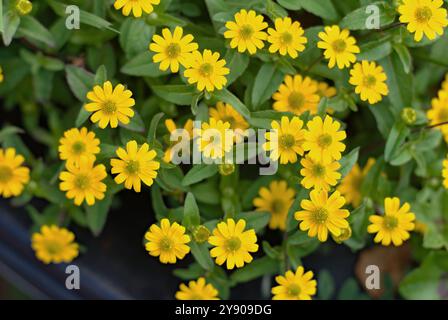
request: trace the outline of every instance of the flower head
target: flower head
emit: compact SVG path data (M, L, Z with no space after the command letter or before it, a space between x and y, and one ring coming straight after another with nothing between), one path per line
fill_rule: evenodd
M406 201L400 208L400 199L396 197L392 198L385 198L385 212L384 216L376 215L370 215L369 220L372 224L369 225L367 231L370 233L376 233L374 240L377 243L381 242L382 245L387 246L392 242L396 247L402 245L403 241L407 240L410 236L409 232L414 230L415 225L414 223L415 217L414 213L410 212L410 206Z
M348 204L352 204L353 207L358 207L361 203L362 200L361 187L364 179L375 162L375 158L369 158L362 171L358 163L356 163L348 174L343 179L337 188L337 189L345 198Z
M132 10L134 17L141 17L143 12L148 14L152 13L154 9L153 5L157 5L160 4L160 0L115 0L114 7L117 11L121 9L124 16L129 16Z
M356 44L356 39L350 35L349 31L346 29L341 30L337 25L324 27L325 32L320 32L318 35L321 40L317 43L318 48L324 49L324 56L329 62L328 64L329 68L333 68L337 64L338 68L342 69L349 66L356 61L356 55L354 54L360 53L360 49Z
M267 34L263 30L267 28L268 24L264 21L264 17L261 15L257 15L255 11L243 9L235 14L235 21L228 21L225 26L227 30L224 33L224 38L231 39L230 44L231 48L238 48L238 52L243 52L247 51L251 54L256 53L257 49L264 48L264 42L262 41L267 39Z
M211 284L207 284L204 277L200 277L197 281L189 281L188 286L184 284L180 284L180 289L175 296L177 300L219 300L218 296L218 292L215 287Z
M16 3L15 7L18 13L22 16L28 15L32 10L33 6L32 2L28 0L17 0Z
M188 67L188 59L192 52L198 50L198 44L193 41L194 37L190 34L183 36L183 28L178 26L177 26L172 34L168 28L162 29L162 36L158 35L153 35L152 42L149 47L150 51L157 53L153 57L153 63L160 63L159 70L166 71L169 67L173 73L179 72L179 66Z
M333 87L331 86L327 83L322 81L318 82L319 81L312 80L312 83L316 85L317 87L317 93L321 98L324 97L329 98L333 97L337 94L337 90Z
M448 122L448 90L439 90L437 98L432 99L431 104L431 108L427 112L427 116L430 121L431 126L435 125L439 125L443 123ZM441 130L444 135L448 134L448 126L437 126L437 129Z
M199 138L195 141L198 145L199 151L201 151L205 157L213 159L220 159L224 157L226 152L230 151L233 145L234 138L231 130L230 130L230 123L210 118L208 123L206 122L202 123L201 129L197 128L194 129L195 134Z
M435 39L437 35L443 35L443 28L448 25L447 10L443 8L443 0L403 0L401 4L398 8L398 12L400 13L400 22L407 24L407 30L412 33L415 33L414 38L417 42L421 41L424 35L431 40Z
M259 190L259 196L252 201L257 211L265 211L271 213L269 224L269 228L276 229L285 230L286 226L286 222L289 210L294 200L295 193L294 189L288 188L287 181L273 181L269 184L269 188L263 187Z
M284 56L288 54L290 57L294 59L298 57L298 53L305 50L305 44L307 43L307 39L304 35L304 31L299 22L295 21L293 23L290 17L286 17L284 18L277 18L275 21L275 28L269 28L268 31L269 35L267 40L272 44L269 48L269 52L273 53L278 52Z
M189 153L185 155L183 154L180 156L188 156L190 153L190 142L193 137L193 121L189 118L185 123L183 129L178 129L176 123L171 119L165 119L165 125L170 134L170 146L165 151L163 160L167 163L173 161L174 156L179 154L176 154L176 150L173 150L173 146L179 146L181 150Z
M149 146L146 142L139 148L136 141L132 140L127 143L126 150L120 147L115 151L119 159L111 159L112 174L118 174L114 179L117 184L121 184L124 183L126 189L134 189L136 193L141 191L141 181L149 187L153 184L154 180L157 176L157 171L160 167L160 163L155 160L157 154L155 150L150 150Z
M100 140L95 137L95 133L87 130L88 129L84 127L80 129L75 128L71 129L65 132L63 137L59 140L59 156L61 160L65 160L69 162L73 162L74 164L78 164L82 158L92 161L96 161L96 156L94 156L100 152Z
M374 104L382 100L382 96L387 96L389 92L388 87L385 82L387 77L383 70L382 66L377 66L375 62L362 61L361 63L356 63L350 71L350 78L349 83L355 86L355 92L360 95L362 101L367 101L371 104Z
M210 118L214 118L216 121L220 120L224 122L228 122L230 125L230 129L234 130L235 138L237 143L241 142L244 138L245 130L249 128L249 124L240 113L239 113L229 104L221 102L216 103L216 108L210 108L209 111Z
M276 276L275 280L278 284L278 286L272 288L271 292L274 296L273 295L273 300L311 300L311 297L316 294L317 288L316 290L317 284L316 280L313 280L313 272L311 271L306 272L302 266L299 266L295 272L291 271L287 271L284 276Z
M185 234L186 228L175 222L171 224L167 218L161 220L160 227L155 224L151 225L149 230L145 235L145 239L148 241L145 246L151 256L159 257L160 262L165 264L169 263L173 264L176 263L177 259L181 260L190 252L190 248L187 244L191 241L189 236Z
M304 177L301 182L304 187L308 189L314 188L318 190L330 191L330 186L334 186L338 183L336 182L341 178L341 174L336 171L340 168L340 164L336 161L325 162L321 160L312 158L308 156L301 159L301 164L303 168L300 170L300 174Z
M69 263L79 255L79 248L78 243L74 242L75 238L74 234L65 228L60 228L54 225L49 226L47 225L43 225L40 230L40 232L33 233L31 241L32 241L32 247L35 252L37 258L46 264L53 263Z
M215 247L210 250L211 257L216 258L216 262L219 266L226 262L226 267L230 270L235 267L239 268L243 267L245 263L250 263L253 259L250 253L258 251L257 238L254 230L252 229L245 231L246 223L245 221L241 219L236 222L232 219L227 219L227 221L218 223L217 227L213 231L213 235L209 237L208 242Z
M319 241L324 242L328 239L328 232L337 237L341 235L342 229L350 227L346 219L349 215L349 211L341 208L345 205L345 200L337 190L329 196L328 195L327 191L312 190L310 193L310 200L302 200L301 203L302 211L295 212L295 219L302 222L300 224L300 229L304 231L308 230L308 237L318 237Z
M19 196L22 192L25 185L29 182L30 178L30 170L26 167L22 166L25 160L23 156L16 154L16 150L13 148L9 148L5 150L0 147L0 196L5 198L9 198L13 196Z
M98 85L93 88L94 89L87 94L87 98L92 102L86 104L84 107L88 112L94 112L90 119L94 123L99 123L99 127L103 129L106 128L109 123L112 128L116 128L119 122L125 125L129 124L130 120L134 115L134 111L132 108L135 104L135 100L131 98L132 94L131 90L126 90L122 84L119 84L113 89L111 82L107 80L102 87Z

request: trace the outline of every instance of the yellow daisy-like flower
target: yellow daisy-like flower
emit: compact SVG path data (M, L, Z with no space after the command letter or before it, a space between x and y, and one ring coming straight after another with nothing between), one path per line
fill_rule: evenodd
M151 256L159 257L160 262L166 264L170 263L172 264L176 263L177 259L181 260L190 252L190 248L187 244L191 241L190 237L185 232L185 227L180 225L176 222L171 224L168 219L165 218L161 220L160 227L155 224L151 225L149 231L145 233L145 238L148 242L146 243L145 247Z
M415 217L414 213L410 212L411 206L406 202L400 208L400 199L396 197L392 198L385 198L385 212L384 216L376 215L370 215L369 220L372 224L368 226L367 232L372 233L377 233L374 239L375 243L381 242L382 245L389 246L392 242L394 246L399 246L410 237L410 231L414 230L415 225L414 223Z
M276 229L285 230L287 217L290 208L294 200L295 193L294 189L288 188L287 181L273 181L269 184L269 188L263 187L259 190L259 196L253 200L253 204L256 208L257 211L271 212L271 217L269 223L269 228Z
M327 240L329 231L334 237L339 237L344 229L348 228L349 224L346 219L349 215L349 211L345 209L340 209L345 205L345 200L337 190L329 196L328 195L327 191L312 190L310 193L310 200L302 200L301 203L302 211L295 212L295 219L302 222L300 224L300 229L304 231L308 230L308 237L317 237L319 241L324 242Z
M345 139L346 135L345 131L339 131L340 127L340 123L334 120L328 114L323 121L319 116L317 116L307 123L308 130L304 134L305 141L303 144L304 151L309 151L309 156L315 159L321 160L324 162L329 162L332 160L341 160L341 153L345 150L346 146L341 141Z
M31 239L32 243L32 247L35 252L37 258L45 264L54 263L70 263L79 255L79 245L75 242L75 237L73 233L64 228L60 228L54 225L49 226L47 225L43 225L40 230L40 232L34 232Z
M186 150L190 151L190 142L193 137L193 121L190 119L187 120L181 133L181 134L177 133L177 126L172 119L165 119L165 125L170 134L170 141L172 136L173 138L177 137L177 141L171 141L171 146L165 151L163 160L167 163L171 162L175 154L172 148L173 145L177 145L179 143L187 144L185 148L181 148L182 150Z
M155 160L157 154L155 150L150 150L149 146L146 142L139 148L136 141L132 140L127 143L126 150L120 147L115 151L119 159L111 159L112 174L118 174L114 179L117 184L122 184L123 182L126 189L134 189L136 193L141 191L141 182L148 186L151 186L157 176L157 171L160 167L160 163Z
M213 159L220 159L224 157L225 153L230 151L232 149L234 138L232 132L228 129L230 129L230 123L210 118L208 123L206 122L202 123L201 129L197 128L194 129L195 134L198 138L196 141L199 149L205 157Z
M335 186L337 182L341 177L341 174L337 170L342 166L336 161L326 162L306 156L301 161L302 168L299 173L304 177L301 182L304 187L308 189L314 188L318 190L322 190L329 191L331 186Z
M307 39L304 35L304 31L300 23L296 21L292 22L291 18L286 17L284 18L277 18L275 21L275 28L269 28L268 31L269 35L267 40L272 44L269 48L269 52L272 53L278 52L284 56L288 54L290 57L294 59L298 57L298 53L305 50L305 44L307 43Z
M220 55L216 52L214 53L210 50L205 49L202 55L199 51L193 52L188 59L189 69L185 70L184 74L190 84L197 84L197 90L202 91L205 89L210 92L214 91L216 89L221 90L227 83L226 75L230 73L229 69L225 67L226 63L225 59L220 59Z
M71 129L65 132L63 137L59 141L59 156L61 160L65 160L69 162L73 162L74 164L78 164L82 158L92 161L96 161L96 156L94 156L100 152L100 140L96 138L95 133L87 130L88 129L84 127L80 129L75 128Z
M324 49L324 56L329 62L328 64L329 68L333 68L337 64L338 68L342 69L349 66L356 61L356 54L360 53L360 49L356 44L356 39L350 35L349 30L345 29L341 30L337 25L324 27L325 32L320 32L318 35L321 40L317 43L318 48Z
M311 297L315 295L317 290L317 282L313 278L313 272L311 271L306 272L302 266L300 266L296 269L295 273L289 269L284 276L278 275L275 279L278 285L278 286L272 288L271 292L273 295L273 300L311 300Z
M432 99L431 104L431 108L427 112L427 116L430 121L431 126L440 124L448 122L448 91L444 90L439 90L437 98ZM448 126L443 125L435 127L439 130L441 130L444 135L448 134Z
M87 98L92 102L85 104L84 108L89 112L94 112L90 119L94 123L98 123L100 128L105 129L109 123L112 128L116 128L119 122L125 125L129 124L130 120L134 115L134 111L132 108L135 104L135 100L131 98L132 94L131 90L126 90L122 84L118 84L114 89L111 82L107 81L101 86L97 85L87 94Z
M443 8L443 0L403 0L401 4L398 8L400 15L399 22L407 24L407 30L412 33L415 33L414 38L417 42L421 41L424 35L431 40L435 39L437 35L443 35L443 28L448 25L447 10Z
M89 206L93 206L97 200L101 200L104 199L104 194L107 188L106 184L102 182L107 176L106 168L102 164L95 166L93 161L82 158L77 166L73 163L69 162L66 163L66 169L68 170L60 173L59 177L61 181L60 186L60 190L66 192L66 197L69 199L74 199L75 205L80 206L85 201Z
M375 162L375 159L369 158L362 171L358 163L356 163L348 174L343 179L337 188L337 189L345 198L348 204L352 204L353 207L357 207L361 204L362 200L361 187L364 179L368 173Z
M0 65L0 82L1 84L4 80L4 76L2 67Z
M290 120L287 116L283 116L280 121L282 122L274 121L271 122L272 131L265 134L267 142L263 144L263 149L270 152L270 157L273 161L277 161L280 159L281 164L293 163L297 162L297 155L304 155L304 150L303 145L304 141L304 137L306 130L302 129L303 125L303 121L298 117L294 117Z
M0 147L0 196L5 198L9 198L13 196L19 196L22 192L25 185L29 182L30 178L30 172L29 168L22 166L25 160L22 155L16 154L16 150L13 148L8 148L5 150Z
M197 281L189 281L188 286L184 284L180 284L180 289L175 296L177 300L219 300L218 295L218 290L211 284L207 284L204 277L200 277Z
M143 12L148 14L152 13L154 9L153 5L157 5L160 4L160 0L115 0L114 7L117 11L121 9L124 16L129 16L132 10L134 17L141 17Z
M245 134L245 130L249 128L249 124L240 113L239 113L229 104L221 102L216 103L216 108L210 108L209 113L210 117L218 121L219 120L223 121L224 123L227 122L230 124L230 129L234 130L235 138L237 143L241 142L244 138Z
M238 48L238 52L243 52L247 51L251 54L256 53L257 49L261 49L265 46L263 41L267 39L267 34L263 30L267 28L268 24L264 21L264 17L261 15L257 15L255 11L243 9L234 15L235 21L228 21L225 25L227 29L224 33L224 38L231 39L230 44L231 48Z
M246 223L242 218L236 222L232 219L227 219L227 221L218 223L217 227L213 231L213 235L209 237L208 242L215 247L210 250L211 257L213 257L218 265L226 264L227 269L232 270L235 266L239 268L243 267L245 263L250 263L253 259L250 253L258 251L257 238L255 231L252 229L245 231Z
M300 115L308 110L312 114L317 113L317 107L320 99L317 91L317 87L314 81L308 77L303 78L300 74L293 77L288 74L285 78L284 83L280 85L279 89L273 96L274 101L273 109L280 112L291 112L297 115Z
M317 87L317 93L321 98L324 97L329 98L334 97L337 93L337 92L336 88L333 87L328 84L329 83L324 82L320 82L312 80L312 83L316 85Z
M149 45L149 50L156 53L153 57L153 63L160 63L159 70L166 71L169 67L173 73L179 72L179 66L188 67L188 58L190 54L198 49L198 44L193 41L194 37L190 34L183 36L183 28L178 26L175 29L173 33L167 28L163 29L162 32L163 37L159 35L154 35L152 39L153 42Z
M384 82L387 80L387 76L383 70L382 66L378 66L375 62L362 61L361 63L356 63L350 71L350 78L349 83L355 86L355 92L360 95L361 101L367 101L371 104L374 104L382 100L382 96L387 96L389 92L388 85Z

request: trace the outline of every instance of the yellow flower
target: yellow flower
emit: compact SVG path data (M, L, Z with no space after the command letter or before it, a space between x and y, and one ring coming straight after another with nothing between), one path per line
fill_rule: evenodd
M215 89L221 90L227 83L226 75L230 73L229 69L225 67L226 63L225 59L219 59L220 57L219 53L205 49L202 54L197 51L193 52L188 59L189 69L185 70L184 74L190 84L197 84L197 90L202 91L205 89L210 92L214 91Z
M324 97L330 98L335 96L337 94L337 90L333 87L331 85L330 87L328 83L324 82L320 82L313 80L311 82L317 86L317 93L321 98Z
M132 140L127 143L126 150L120 147L115 151L119 159L111 159L112 174L118 174L114 179L117 184L121 184L124 183L126 189L134 189L136 193L141 191L141 182L148 186L151 186L157 176L157 171L160 167L160 163L155 160L157 154L155 150L150 150L149 145L145 142L139 149L136 141Z
M31 2L28 0L18 0L16 1L16 5L15 7L18 13L22 16L28 15L32 10L33 6L32 2Z
M69 263L79 255L79 248L78 243L74 242L75 238L74 234L65 228L60 228L54 225L49 226L47 225L43 225L40 230L40 232L33 233L31 241L32 241L32 247L36 254L37 258L46 264L53 263Z
M131 9L134 17L141 17L143 12L148 14L152 13L154 9L153 5L157 5L160 4L160 0L115 0L114 7L117 11L121 9L124 16L129 16Z
M448 159L444 159L446 160L443 160L443 168L442 172L443 180L443 184L446 189L448 189Z
M332 160L341 160L341 153L346 149L345 144L340 142L346 138L346 134L345 131L339 131L340 127L340 122L334 121L328 114L323 121L319 116L317 116L307 123L308 130L304 134L305 141L303 145L304 150L309 151L309 156L315 159L321 160L324 162L329 162Z
M145 247L151 256L159 257L160 262L165 264L170 263L172 264L176 263L177 259L182 260L190 251L190 247L187 245L191 240L189 236L185 234L186 228L175 222L171 224L168 219L165 218L161 220L161 227L155 224L151 225L149 231L145 233L145 238L148 242L146 243Z
M345 241L351 238L352 234L352 230L350 226L347 228L342 228L341 230L341 234L338 236L336 236L332 235L333 240L337 243L340 244Z
M257 49L264 48L264 42L262 41L267 39L267 34L263 30L267 28L268 24L264 21L264 17L261 15L257 15L255 11L242 9L242 10L234 15L235 21L228 21L225 26L227 30L224 33L224 38L231 39L230 44L231 48L238 48L238 52L244 52L247 50L251 54L256 53Z
M337 64L338 68L342 69L349 66L356 61L356 55L354 54L360 53L360 49L356 44L356 39L350 35L349 31L346 29L341 30L337 25L324 27L325 32L320 32L318 35L321 40L317 43L318 48L324 49L324 56L329 62L328 64L329 68L333 68Z
M438 125L443 123L448 122L448 90L439 90L437 98L432 99L431 105L431 109L427 110L427 116L430 121L430 125ZM441 126L437 126L437 129L442 131L443 134L448 134L448 126L443 125Z
M299 266L294 273L293 271L289 270L286 272L284 276L276 276L275 280L277 281L278 286L272 288L271 292L273 295L273 300L311 300L316 293L317 282L313 278L313 272L311 271L306 272L302 266Z
M129 123L131 118L134 116L134 112L132 108L135 104L135 100L131 98L132 94L131 90L125 90L125 88L122 84L118 84L114 89L111 83L112 82L108 81L103 84L103 87L97 85L87 94L87 98L92 102L86 104L84 107L88 112L94 112L90 119L94 123L99 123L99 127L103 129L110 123L111 128L116 128L119 122L125 125Z
M443 28L448 25L447 12L443 7L443 0L403 0L401 4L398 8L400 15L399 19L401 23L407 23L407 30L412 33L415 33L414 38L417 42L421 41L424 35L426 35L428 39L432 40L436 38L436 35L443 35Z
M169 67L173 73L179 72L179 65L186 67L188 67L188 58L190 54L198 49L198 44L193 41L194 37L190 34L183 36L183 28L178 26L175 29L173 33L167 28L163 29L162 32L163 38L159 35L153 35L152 42L149 47L150 51L157 53L153 57L153 63L160 63L159 70L166 71Z
M174 121L171 119L165 119L165 125L170 134L173 138L178 137L176 141L170 141L170 145L165 152L163 160L167 163L171 162L173 158L174 154L172 148L173 145L177 145L179 143L183 143L188 145L185 146L185 150L190 150L190 142L193 137L193 121L189 118L184 125L183 131L178 133L176 132L178 128ZM184 149L180 146L182 150Z
M384 216L376 215L370 215L369 220L372 224L369 225L367 231L370 233L377 233L374 239L375 243L381 242L381 245L388 246L392 243L396 246L402 245L403 241L407 240L410 236L409 232L413 230L415 226L414 223L415 217L414 213L410 212L410 206L406 201L401 208L400 205L400 199L396 197L392 198L385 198L385 212Z
M310 193L310 200L302 200L301 203L302 211L295 212L295 219L302 222L300 224L300 229L304 231L308 230L308 237L318 237L319 241L324 242L327 240L329 231L333 236L337 237L341 235L343 229L348 228L349 224L346 219L349 215L349 211L345 209L340 209L345 205L345 200L337 190L329 196L328 195L327 191L312 190Z
M270 157L273 161L277 161L280 159L281 164L293 163L297 162L297 155L303 155L304 151L303 147L305 131L303 128L303 121L298 117L293 117L291 122L287 116L282 116L281 122L275 121L271 122L272 131L265 134L267 142L263 144L263 149L270 152Z
M2 67L0 65L0 82L1 84L4 80L4 76Z
M22 165L25 160L23 156L16 154L16 150L13 148L9 148L5 150L0 147L0 196L5 198L9 198L13 196L18 196L23 192L24 186L29 182L30 178L30 170Z
M215 247L210 250L211 257L213 257L218 265L226 264L227 269L232 270L235 266L239 268L243 267L245 263L250 263L253 259L250 253L258 251L257 238L254 230L252 229L245 231L246 223L245 221L241 219L236 222L232 219L227 219L227 221L218 223L217 227L213 231L213 235L209 237L208 242Z
M269 188L263 187L259 190L259 196L252 201L257 211L263 211L270 212L271 216L268 228L275 229L285 230L286 226L286 222L289 210L294 200L295 193L294 189L288 188L287 181L273 181L269 184Z
M207 284L204 277L200 277L197 281L189 281L188 286L184 284L180 284L180 289L175 296L177 300L219 300L218 296L218 292L215 287L211 284Z
M303 78L300 74L293 77L288 74L285 78L284 83L280 85L279 89L273 96L274 101L273 109L280 112L291 112L297 115L300 115L308 110L312 114L317 113L317 107L320 100L317 91L317 87L311 78L307 77Z
M364 179L375 162L375 159L369 158L366 164L361 171L360 165L356 163L351 170L347 175L341 182L337 189L345 198L348 204L352 204L353 207L358 207L361 203L362 200L361 187Z
M80 163L81 158L84 158L90 161L95 161L97 156L94 156L100 152L100 140L95 137L95 133L87 130L84 126L81 130L74 128L69 130L65 132L63 137L59 141L59 156L61 160L65 160L69 162L76 164Z
M316 160L308 156L301 159L302 168L299 173L304 177L300 183L307 189L316 188L314 189L329 191L331 186L335 186L337 182L341 177L341 174L336 171L340 168L340 164L337 161L325 162L321 160Z
M77 166L70 162L65 163L67 171L60 172L59 177L61 181L60 186L60 190L66 192L66 197L69 199L74 199L75 205L80 206L85 201L90 206L94 205L96 201L104 199L104 198L107 187L102 181L107 177L106 168L102 164L95 166L93 161L82 158Z
M298 52L301 52L305 50L305 45L303 45L307 43L307 38L302 35L304 35L304 31L300 23L296 21L292 22L291 18L287 17L283 18L277 18L275 21L275 28L269 28L268 31L269 35L267 40L272 44L269 48L269 53L274 53L278 51L281 55L285 56L287 54L294 59L298 57Z
M210 118L209 123L205 122L201 124L201 129L197 128L194 129L195 135L199 138L195 141L198 145L199 151L201 151L205 157L213 159L220 159L224 157L225 153L230 151L232 148L234 139L231 133L230 128L230 123Z
M428 225L422 221L416 220L415 222L415 226L413 231L416 232L417 232L423 235L428 231Z
M217 102L216 108L210 108L209 113L210 117L218 121L219 120L223 121L224 123L227 122L230 124L230 129L234 130L235 140L237 143L241 142L244 138L245 134L245 130L249 128L248 122L229 104L221 102Z
M350 78L349 83L355 86L355 92L360 95L362 101L367 101L371 104L374 104L382 100L382 96L387 96L389 92L388 87L385 82L387 78L382 66L377 66L375 62L362 61L361 63L356 63L350 71Z

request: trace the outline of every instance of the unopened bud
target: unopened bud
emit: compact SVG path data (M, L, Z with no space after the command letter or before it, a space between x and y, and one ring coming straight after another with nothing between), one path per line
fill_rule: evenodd
M197 227L196 227L193 233L194 238L195 242L200 243L204 243L207 241L211 234L207 227L201 225Z
M218 167L218 168L220 175L225 176L231 175L231 174L235 172L235 165L233 164L220 164Z
M16 9L19 14L23 16L27 15L31 12L33 7L32 3L28 0L18 0L16 4Z
M413 108L407 107L401 110L401 117L404 122L408 125L412 125L416 122L417 118L417 114L415 110Z
M350 227L346 228L342 228L341 230L341 234L338 236L336 236L332 235L333 240L337 243L340 244L344 241L349 239L351 237L352 233L352 231Z

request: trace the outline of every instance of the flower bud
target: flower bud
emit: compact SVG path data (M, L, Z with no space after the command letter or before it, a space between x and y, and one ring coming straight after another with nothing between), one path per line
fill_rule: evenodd
M208 239L209 238L211 233L210 232L205 226L201 225L197 227L196 227L194 231L193 230L193 235L195 242L200 243L205 243Z
M220 175L225 176L231 175L231 174L235 172L235 165L233 164L220 164L218 167L218 168Z
M340 244L344 241L349 239L350 238L352 234L352 230L351 230L350 226L347 228L342 228L341 230L341 234L338 236L336 236L332 235L333 240L337 243Z
M16 7L15 7L18 13L23 16L27 15L31 12L33 7L32 3L28 0L18 0L16 3Z
M417 114L415 110L413 108L407 107L401 110L401 117L404 122L408 125L412 125L416 122L417 118Z

